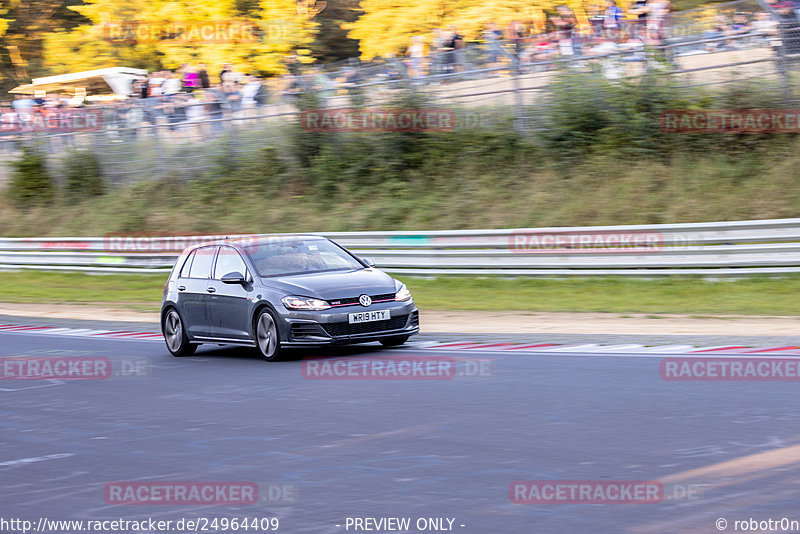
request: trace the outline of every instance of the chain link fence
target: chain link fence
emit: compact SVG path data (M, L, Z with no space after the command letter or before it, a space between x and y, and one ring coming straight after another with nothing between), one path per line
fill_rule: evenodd
M360 108L381 109L396 105L399 98L415 97L428 107L448 110L454 117L453 130L512 127L523 135L534 135L549 127L544 118L551 103L556 80L565 73L581 73L602 78L610 88L644 77L667 80L680 91L734 95L740 91L743 101L730 97L728 110L746 100L751 107L798 108L798 52L792 32L797 32L797 26L789 25L780 32L756 32L669 43L656 46L611 46L585 50L582 57L521 61L487 69L473 69L468 65L458 65L448 72L415 78L378 79L342 87L313 88L319 109ZM34 132L0 136L0 151L7 163L17 157L23 144L34 143L45 153L56 177L64 156L77 150L91 150L99 159L103 175L112 185L166 177L190 179L210 173L221 177L234 170L243 159L257 157L267 148L286 155L298 130L304 93L313 89L273 94L261 105L235 107L221 98L180 107L166 99L148 99L146 110L124 103L104 108L102 127L93 131L50 133ZM744 2L735 2L731 9L740 9ZM199 106L201 113L193 113L191 106ZM727 102L717 98L715 105Z

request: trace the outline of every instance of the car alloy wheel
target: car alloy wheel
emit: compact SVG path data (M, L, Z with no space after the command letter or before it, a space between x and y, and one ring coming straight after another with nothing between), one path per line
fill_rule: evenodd
M280 351L280 342L276 323L270 311L264 308L260 313L256 322L256 340L257 348L261 357L268 361L275 361L279 359Z
M165 318L163 332L168 350L175 356L180 356L189 355L195 352L197 345L190 344L185 332L181 318L176 309L170 309Z

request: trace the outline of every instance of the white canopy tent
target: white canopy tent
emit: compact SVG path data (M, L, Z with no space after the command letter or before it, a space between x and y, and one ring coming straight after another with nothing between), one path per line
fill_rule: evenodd
M37 78L32 79L32 83L19 86L9 91L10 93L31 94L41 91L48 93L64 93L72 95L83 89L88 95L115 95L126 96L130 94L133 80L147 76L147 70L124 67L111 67L106 68L60 75Z

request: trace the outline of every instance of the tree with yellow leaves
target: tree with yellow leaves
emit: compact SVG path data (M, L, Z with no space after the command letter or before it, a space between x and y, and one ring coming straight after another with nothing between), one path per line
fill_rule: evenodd
M543 22L543 11L553 9L559 5L567 5L574 10L580 23L586 25L584 8L591 3L603 4L602 0L589 1L585 0L538 0L534 2L527 0L418 0L362 0L361 9L365 12L358 20L345 26L350 32L350 37L359 40L362 58L367 59L400 52L406 48L414 35L429 35L433 29L457 26L459 33L469 39L480 38L482 32L492 20L501 29L513 21L530 22Z
M262 0L244 11L236 0L187 0L180 2L165 0L85 0L85 5L72 7L92 22L67 32L53 32L45 37L45 62L53 71L64 72L86 70L111 66L124 66L146 68L151 70L176 68L183 64L207 64L212 72L218 71L223 64L230 63L240 71L276 74L285 72L284 57L294 53L303 61L309 61L307 46L313 41L316 24L313 19L322 7L312 0Z

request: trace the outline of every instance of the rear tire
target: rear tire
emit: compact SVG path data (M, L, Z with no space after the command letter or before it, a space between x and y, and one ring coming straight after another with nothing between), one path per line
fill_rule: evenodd
M281 359L281 351L280 340L277 323L272 313L268 308L264 308L259 313L255 321L254 329L256 345L256 350L260 357L267 361L273 362Z
M162 330L168 350L173 356L178 357L187 356L193 354L196 350L198 345L190 343L185 330L181 317L174 308L170 308L163 320Z
M408 340L410 336L406 335L400 336L394 336L379 340L381 344L386 347L397 346L402 345Z

